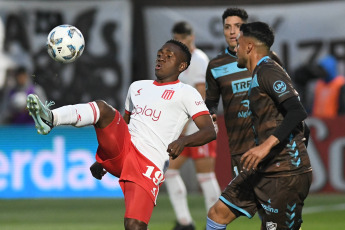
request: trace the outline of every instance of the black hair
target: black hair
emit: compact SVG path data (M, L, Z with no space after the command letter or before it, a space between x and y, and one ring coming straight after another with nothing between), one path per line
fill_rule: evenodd
M172 29L172 33L177 34L181 34L192 35L193 33L193 29L191 25L187 22L185 21L182 21L175 23Z
M14 76L17 76L21 74L26 74L27 72L27 68L24 66L21 66L17 67L14 71Z
M175 45L179 46L179 47L183 52L185 57L185 61L187 64L187 68L190 64L191 58L191 54L187 46L183 43L177 40L172 39L168 41L167 40L166 44L169 43L175 44Z
M230 16L236 16L240 18L246 23L248 18L248 14L247 13L244 9L240 8L236 8L237 7L233 8L227 8L224 12L222 16L222 21L224 25L224 23L225 19Z
M274 33L272 28L267 24L263 22L251 22L253 23L242 24L240 28L240 32L241 30L243 34L243 36L248 37L252 37L262 42L266 45L269 50L272 45L273 45L274 41Z

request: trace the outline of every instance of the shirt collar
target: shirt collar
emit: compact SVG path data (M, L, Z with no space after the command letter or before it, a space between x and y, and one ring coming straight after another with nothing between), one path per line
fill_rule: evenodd
M180 82L180 80L177 80L172 82L160 83L155 80L154 80L153 84L157 86L161 86L166 85L176 84Z

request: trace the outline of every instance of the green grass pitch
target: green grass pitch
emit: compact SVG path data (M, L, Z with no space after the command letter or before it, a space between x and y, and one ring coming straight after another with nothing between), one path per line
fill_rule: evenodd
M123 199L47 199L25 200L0 200L0 230L111 230L124 229L123 224L124 204ZM305 230L345 229L345 194L312 194L306 199L303 217L304 222L301 229ZM159 197L149 227L150 230L168 230L172 229L175 219L168 197L164 192ZM189 201L190 209L196 224L197 230L204 230L206 213L204 209L204 203L202 195L189 195ZM260 223L257 215L250 220L244 217L235 220L229 229L244 230L259 229Z

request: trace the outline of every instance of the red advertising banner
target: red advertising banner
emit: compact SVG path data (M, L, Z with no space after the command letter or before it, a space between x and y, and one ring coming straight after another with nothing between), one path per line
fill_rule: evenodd
M333 119L322 119L310 117L306 121L311 130L311 135L309 141L308 150L313 170L313 181L311 187L311 192L345 192L345 116L341 116ZM226 131L223 116L218 116L219 130L217 139L218 143L218 152L216 164L216 174L221 187L223 190L230 181L232 177L231 170L230 154L228 144Z

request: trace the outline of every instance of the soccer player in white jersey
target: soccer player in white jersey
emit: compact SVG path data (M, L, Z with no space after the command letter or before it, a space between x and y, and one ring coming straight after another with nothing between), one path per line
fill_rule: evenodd
M220 189L214 172L216 152L216 140L199 147L186 147L178 158L170 161L169 167L165 175L165 182L171 203L173 207L177 220L173 230L194 230L195 228L191 214L188 207L186 186L185 185L180 174L180 169L189 158L194 161L196 172L196 176L204 196L206 209L208 211L211 206L217 201L220 194ZM205 77L209 59L206 54L195 46L195 36L192 27L188 22L181 21L174 24L172 31L173 38L185 44L189 49L192 55L190 66L185 71L180 74L179 79L183 83L188 84L196 88L203 98L205 98ZM193 121L189 121L186 125L182 134L180 135L191 135L199 130Z
M158 50L155 69L156 80L145 80L132 83L129 89L125 105L126 110L123 118L118 111L103 101L99 100L84 104L68 105L50 111L36 96L31 94L27 98L27 107L34 120L38 134L48 134L53 127L61 125L71 125L77 127L81 127L89 125L94 125L99 146L96 155L96 161L90 168L92 175L97 179L102 179L106 171L119 178L119 182L124 193L125 205L124 225L126 229L146 230L155 205L161 183L165 180L164 173L169 163L169 157L175 159L185 147L203 145L215 139L216 133L212 120L201 96L194 88L179 81L177 76L189 66L191 55L187 47L182 43L175 40L169 40ZM184 126L191 116L198 127L199 131L191 135L179 137Z

